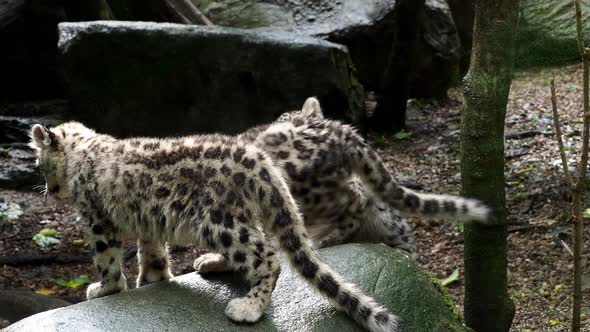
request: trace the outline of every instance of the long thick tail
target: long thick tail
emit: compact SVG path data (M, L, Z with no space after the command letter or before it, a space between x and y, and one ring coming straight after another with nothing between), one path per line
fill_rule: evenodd
M385 202L403 212L421 215L433 218L438 218L452 221L465 222L493 223L494 219L490 209L478 200L450 195L425 194L417 192L399 185L385 167L384 163L374 150L354 131L350 139L355 141L355 144L350 144L350 155L352 156L354 172L358 175L369 188Z
M304 228L302 218L293 199L284 182L278 173L271 171L271 193L265 215L269 215L272 223L264 226L275 234L282 249L288 255L291 265L312 285L322 293L337 307L370 331L379 332L398 332L398 318L370 297L366 295L354 285L345 281L341 276L321 261L316 252L312 247Z

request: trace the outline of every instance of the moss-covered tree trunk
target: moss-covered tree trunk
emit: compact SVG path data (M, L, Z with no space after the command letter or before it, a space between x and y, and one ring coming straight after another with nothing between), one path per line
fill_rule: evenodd
M479 332L494 331L508 331L514 315L514 308L507 291L507 235L504 178L504 126L506 109L513 71L514 43L515 32L518 24L519 0L477 0L475 8L475 21L471 62L469 70L464 80L464 88L465 100L462 114L461 135L461 162L463 195L481 199L493 209L498 222L496 226L468 225L465 228L465 319L468 326Z

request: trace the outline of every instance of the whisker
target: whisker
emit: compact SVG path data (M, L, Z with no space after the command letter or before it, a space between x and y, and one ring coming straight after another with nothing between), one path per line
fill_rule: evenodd
M46 188L46 186L44 185L36 185L31 188L35 191L36 191L40 192Z

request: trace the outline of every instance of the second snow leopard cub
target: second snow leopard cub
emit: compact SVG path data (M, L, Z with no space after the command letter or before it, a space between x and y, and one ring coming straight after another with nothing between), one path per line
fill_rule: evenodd
M315 246L320 248L350 242L361 242L384 243L392 247L415 254L415 240L412 228L400 215L398 211L435 218L449 219L461 222L473 222L490 223L494 221L491 211L479 201L451 195L422 194L398 185L377 154L351 126L323 118L319 102L314 98L308 98L300 111L285 113L274 123L253 128L238 136L238 141L252 143L267 153L279 168L303 214L306 228ZM225 270L223 257L215 254L205 254L195 260L195 269L201 272Z
M449 195L422 194L396 184L378 155L351 126L324 118L317 98L308 98L300 111L284 113L272 124L251 129L239 136L240 140L253 142L265 151L281 169L304 215L306 227L317 247L324 247L350 242L372 242L381 243L415 253L415 242L413 229L398 211L434 218L448 219L463 222L473 221L487 223L492 221L492 214L480 201Z

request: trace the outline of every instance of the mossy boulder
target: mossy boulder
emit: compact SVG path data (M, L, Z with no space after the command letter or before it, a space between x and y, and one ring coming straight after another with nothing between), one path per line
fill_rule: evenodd
M252 325L234 325L223 314L225 306L232 297L245 294L247 288L231 274L210 275L203 278L194 273L178 277L169 282L162 282L131 291L38 314L11 325L4 332L41 331L223 331L361 331L360 327L326 301L287 266L283 264L283 270L274 292L271 306L261 321ZM437 283L421 270L414 261L384 245L370 245L350 244L320 250L321 255L328 264L402 318L401 331L418 332L469 331L455 313L454 306Z
M59 24L59 49L73 109L68 117L82 121L98 130L119 136L142 135L177 135L212 132L237 133L255 125L273 120L283 112L300 108L307 97L317 95L328 116L360 123L364 114L364 92L356 80L353 67L345 47L319 39L282 32L258 32L228 28L217 28L161 23L106 21Z
M546 66L562 64L575 61L580 59L576 38L576 26L574 2L570 0L554 0L550 1L528 0L522 0L519 27L517 36L515 61L517 67ZM587 41L590 37L590 0L581 0L584 35Z

